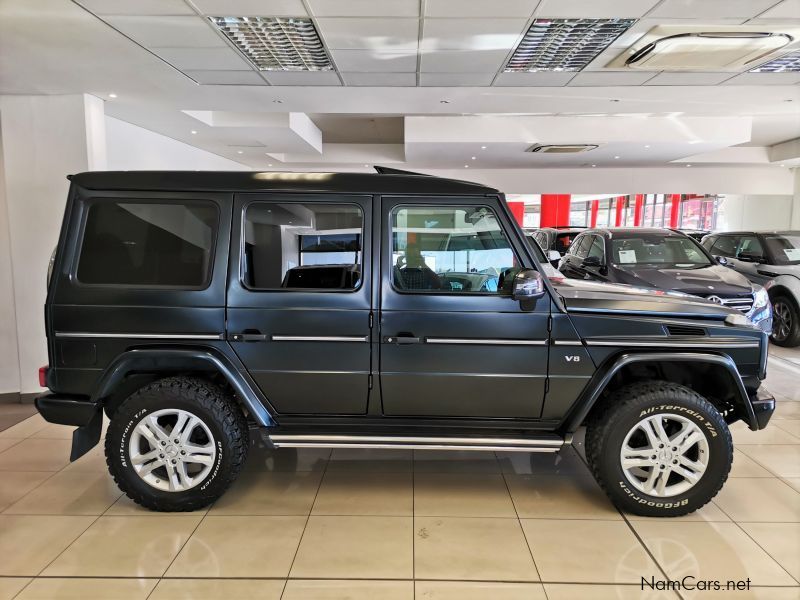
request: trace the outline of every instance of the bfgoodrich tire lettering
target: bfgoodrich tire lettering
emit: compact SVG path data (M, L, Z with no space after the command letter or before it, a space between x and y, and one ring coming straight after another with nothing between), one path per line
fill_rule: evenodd
M695 511L707 503L718 493L728 476L732 464L733 450L731 435L723 417L712 404L691 389L674 383L657 381L630 385L615 392L607 399L599 412L588 425L586 439L586 452L588 461L595 478L617 507L631 513L646 516L680 516ZM694 431L696 442L689 451L696 454L691 458L703 461L700 477L687 489L681 490L687 486L672 486L678 493L671 493L669 489L662 489L660 494L654 487L651 493L644 492L642 482L631 476L631 470L623 468L621 452L628 436L640 423L655 420ZM668 452L679 446L666 445L667 455L657 457L658 443L655 451L645 462L653 465L645 467L643 477L665 465L668 471L674 457Z
M171 377L148 384L126 399L116 410L107 431L105 445L106 459L110 473L122 491L136 503L156 511L189 511L204 507L220 497L236 478L244 462L248 445L248 430L246 420L236 404L221 388L200 379L185 377ZM162 489L142 477L131 460L131 439L142 420L154 415L171 413L195 416L200 422L198 429L208 432L207 447L213 445L207 453L210 468L204 470L202 480L195 485L182 487L178 486L177 491Z

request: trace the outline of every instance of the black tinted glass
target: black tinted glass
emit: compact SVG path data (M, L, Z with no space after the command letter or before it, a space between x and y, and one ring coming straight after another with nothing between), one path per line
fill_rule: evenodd
M218 212L215 206L206 202L176 203L99 202L90 207L86 223L77 275L79 281L85 284L119 285L139 287L201 287L208 284L218 221Z

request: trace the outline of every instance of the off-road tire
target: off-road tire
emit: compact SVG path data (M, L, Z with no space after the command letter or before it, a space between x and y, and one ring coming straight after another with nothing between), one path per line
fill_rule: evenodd
M146 385L131 395L116 408L106 434L105 445L106 460L110 473L121 490L136 503L154 511L175 512L196 510L208 505L220 497L237 477L245 461L248 447L248 427L244 415L233 399L219 387L202 379L178 376L158 380ZM200 485L183 491L172 492L156 489L143 480L132 467L128 452L129 437L140 420L149 413L170 408L187 410L202 420L212 433L217 449L212 471Z
M665 381L654 381L631 384L612 393L588 423L585 444L587 460L594 477L614 504L623 511L644 516L675 517L691 513L709 502L719 491L727 479L733 461L733 446L730 431L722 415L708 400L685 386ZM693 487L683 493L670 497L660 497L647 494L632 486L621 465L620 452L627 433L640 421L650 415L659 413L674 414L691 420L703 433L708 444L709 459L705 472Z
M772 299L773 307L779 303L785 306L789 313L791 320L791 328L787 337L781 340L777 339L773 334L770 338L774 344L784 347L795 347L800 345L800 311L794 300L790 297L784 294L778 294ZM775 318L773 313L773 319Z

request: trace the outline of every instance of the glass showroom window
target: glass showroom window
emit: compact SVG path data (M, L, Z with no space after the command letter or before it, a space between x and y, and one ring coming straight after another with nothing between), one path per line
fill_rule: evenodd
M575 202L570 205L570 211L569 226L584 227L589 226L590 212L590 202L582 201L584 202Z
M716 225L716 219L719 202L716 196L711 197L689 198L681 200L681 212L680 227L686 229L713 230Z
M605 199L598 202L598 212L596 226L599 227L610 227L614 225L613 208L613 199Z

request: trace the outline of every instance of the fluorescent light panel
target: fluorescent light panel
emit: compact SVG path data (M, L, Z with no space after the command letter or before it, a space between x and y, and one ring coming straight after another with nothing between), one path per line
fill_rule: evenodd
M796 50L773 59L750 70L750 72L775 73L784 72L800 72L800 50Z
M505 72L568 71L580 71L634 23L636 19L535 19L505 67Z
M311 19L304 18L256 17L212 17L208 19L232 42L257 69L264 71L333 71L333 66L329 55L321 40Z

